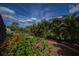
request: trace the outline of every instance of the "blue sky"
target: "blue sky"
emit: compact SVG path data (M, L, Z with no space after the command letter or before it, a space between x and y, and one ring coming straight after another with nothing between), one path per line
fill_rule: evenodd
M20 26L25 26L30 25L43 19L46 19L56 17L67 15L70 15L68 14L75 12L73 11L78 11L79 10L78 5L79 4L40 4L42 3L38 4L35 4L31 3L33 4L29 4L25 3L27 4L0 4L0 13L2 14L4 21L6 24L6 25L10 25L11 23L15 21L19 23Z

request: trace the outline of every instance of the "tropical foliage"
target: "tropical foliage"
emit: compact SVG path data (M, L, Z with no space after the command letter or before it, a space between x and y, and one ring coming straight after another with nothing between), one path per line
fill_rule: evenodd
M79 38L78 40L79 33L78 29L79 31L79 22L78 17L79 19L78 13L74 13L73 15L67 16L61 18L57 18L51 19L48 21L45 20L40 22L41 23L36 24L32 24L34 25L30 27L31 32L36 36L40 36L41 38L41 36L45 38L47 37L56 39L57 40L62 40L70 42L77 42L78 43Z
M79 43L79 17L78 13L74 13L74 14L62 17L63 18L53 18L48 20L50 21L44 20L42 21L34 24L31 26L30 26L23 28L18 26L18 24L14 22L9 28L11 29L11 33L7 33L7 37L2 46L1 46L3 53L1 54L6 55L25 55L29 56L27 55L33 56L34 54L34 56L38 55L36 56L41 55L39 56L43 55L47 55L49 54L45 52L45 49L48 48L47 50L50 51L50 47L49 49L47 45L46 39L50 39L54 40L65 41L72 43Z

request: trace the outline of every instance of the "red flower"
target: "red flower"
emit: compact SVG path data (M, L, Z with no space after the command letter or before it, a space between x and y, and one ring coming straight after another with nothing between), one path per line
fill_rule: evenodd
M40 43L38 41L35 45L35 48L40 48Z

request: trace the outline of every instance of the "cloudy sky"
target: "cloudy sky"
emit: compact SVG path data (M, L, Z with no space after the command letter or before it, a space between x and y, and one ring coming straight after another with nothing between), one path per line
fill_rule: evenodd
M36 22L38 22L42 19L46 19L56 17L58 17L71 14L75 12L79 11L79 4L0 4L0 13L2 16L6 25L9 25L13 22L18 22L20 26L25 26L30 25Z

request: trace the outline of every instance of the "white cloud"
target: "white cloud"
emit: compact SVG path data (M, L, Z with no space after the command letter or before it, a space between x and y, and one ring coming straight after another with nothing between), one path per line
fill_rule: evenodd
M36 18L31 18L31 20L36 21L38 19Z
M11 15L15 14L15 11L10 9L6 7L1 7L0 5L0 14L1 14L4 21L8 20L15 21L17 19L13 16Z
M64 16L59 16L56 18L62 18Z
M30 19L26 19L28 20L20 20L18 21L23 23L24 22L32 22L32 20Z
M13 21L14 22L18 22L18 20L14 17L10 15L2 15L2 17L4 21L5 25L11 25Z
M33 24L33 23L31 19L26 19L28 20L19 20L19 22L18 22L20 26L28 26Z
M23 20L19 20L20 23L24 23L28 22L29 23L33 23L37 21L37 18L28 18L30 19Z
M77 6L72 7L69 11L70 14L72 14L76 12L79 12L79 4L75 5Z
M11 20L9 19L14 20L18 20L14 17L9 15L2 15L2 17L4 20L8 20L6 19Z
M27 19L26 22L33 22L33 20L31 19Z
M17 20L13 15L15 15L15 11L9 8L0 6L0 14L1 14L5 24L6 24L6 25L10 23L10 24L15 21L19 22Z
M25 20L19 20L19 22L23 23L27 21Z
M6 7L0 7L0 14L15 14L15 11L10 9Z

